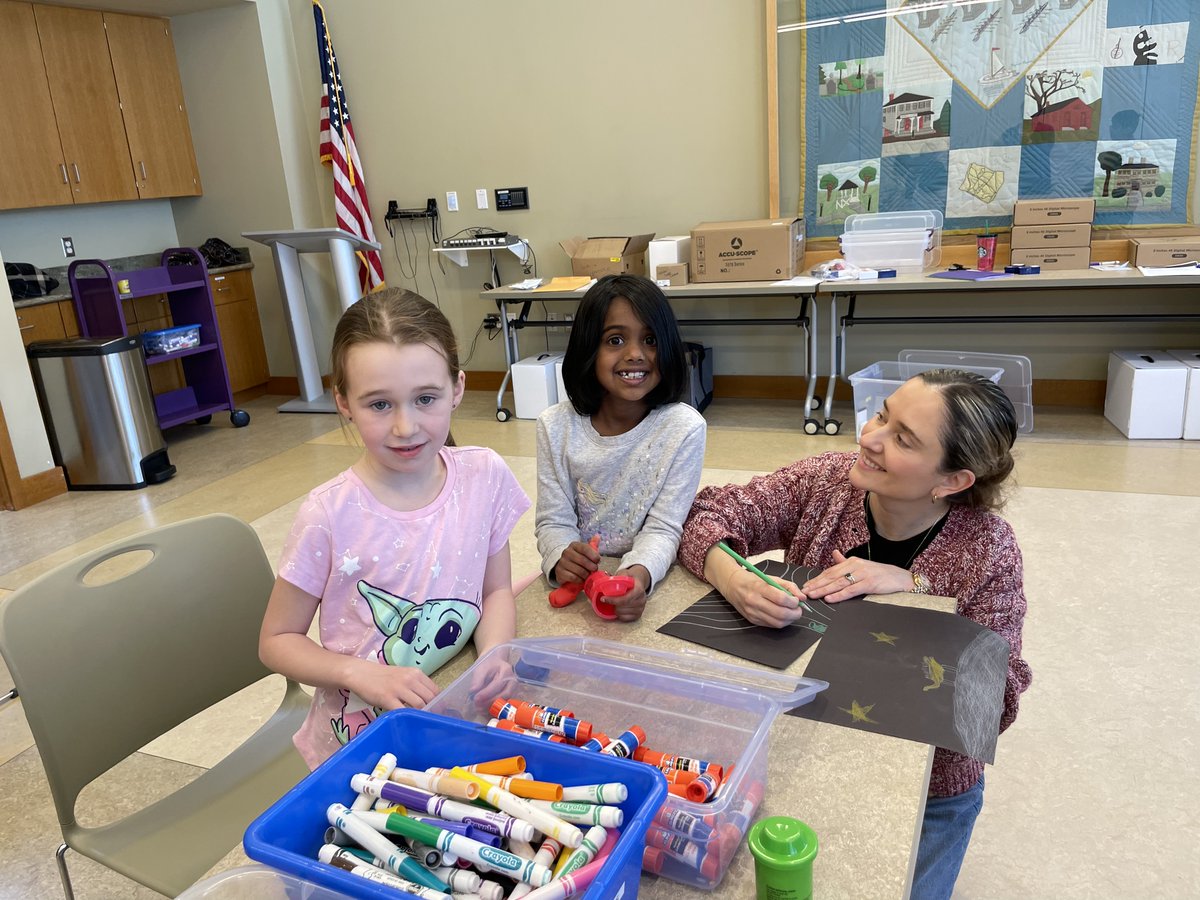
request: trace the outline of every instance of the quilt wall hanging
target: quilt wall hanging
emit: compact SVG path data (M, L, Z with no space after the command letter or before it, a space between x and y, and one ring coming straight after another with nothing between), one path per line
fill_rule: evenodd
M839 16L843 24L803 30L803 211L812 237L841 234L844 218L853 213L925 209L944 210L946 228L969 230L1010 223L1015 199L1095 196L1097 225L1155 225L1192 223L1189 200L1194 169L1200 29L1200 4L1181 0L986 0L922 10L920 0L807 0L803 15L808 21Z

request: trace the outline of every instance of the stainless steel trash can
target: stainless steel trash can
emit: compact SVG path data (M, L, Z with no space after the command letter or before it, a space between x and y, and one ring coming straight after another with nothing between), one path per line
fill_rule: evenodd
M41 408L57 465L63 466L67 483L70 489L132 489L167 480L175 474L156 415L140 335L113 338L82 338L31 343L27 351Z

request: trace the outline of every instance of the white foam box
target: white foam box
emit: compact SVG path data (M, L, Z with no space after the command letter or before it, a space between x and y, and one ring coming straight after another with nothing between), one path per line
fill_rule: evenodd
M647 249L647 273L651 280L657 279L656 270L658 265L665 264L687 263L690 259L691 249L691 234L687 235L666 236L651 240Z
M1175 350L1167 351L1170 356L1184 363L1188 368L1188 378L1185 396L1185 408L1183 428L1183 439L1200 440L1200 350Z
M545 409L558 402L558 392L555 374L555 362L562 358L563 353L545 352L521 360L513 364L511 372L515 406L515 414L517 418L534 419Z
M1113 350L1109 358L1107 384L1104 412L1106 418L1130 439L1179 439L1183 435L1184 409L1189 369L1184 363L1161 350Z

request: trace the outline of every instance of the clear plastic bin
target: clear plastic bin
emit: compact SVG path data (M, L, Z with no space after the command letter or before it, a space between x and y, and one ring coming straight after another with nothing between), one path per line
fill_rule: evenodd
M197 883L180 895L176 900L347 900L348 896L263 866L253 865L239 867L213 876Z
M861 436L863 426L883 408L884 401L906 381L921 372L938 368L955 368L979 374L998 384L1004 371L1001 367L960 364L949 365L937 362L897 361L879 361L848 376L853 389L856 432L856 439Z
M936 266L940 261L940 242L943 220L941 212L936 210L913 210L884 213L851 214L845 221L843 235L839 237L839 245L846 261L856 266L868 268L894 268L898 272L919 273L925 269Z
M161 355L186 349L194 348L200 344L200 333L201 327L198 323L143 333L143 344L147 355Z
M1019 434L1033 432L1032 370L1030 358L1020 355L944 350L910 350L902 350L898 357L901 362L923 365L927 368L999 367L1003 370L998 383L1014 406Z
M423 710L405 708L385 712L249 825L242 842L246 853L252 859L350 897L389 900L415 897L410 893L368 881L318 861L317 856L327 827L326 808L337 801L349 805L354 796L349 784L354 773L370 773L384 752L395 753L399 767L423 770L431 766L448 767L519 755L526 759L529 772L537 779L566 784L620 782L628 787L628 798L620 805L625 817L618 842L585 895L593 900L622 896L633 900L637 895L646 832L667 791L661 773L630 760L595 754Z
M513 667L518 683L510 693L519 700L569 709L613 738L635 724L644 729L650 749L733 766L715 800L698 804L668 793L654 823L678 840L699 844L696 868L665 857L659 875L705 890L716 888L741 844L765 791L769 729L777 713L808 702L828 684L822 681L722 663L700 654L682 655L584 637L515 640L495 648L474 665L480 666L493 657L501 657ZM472 667L435 697L428 710L486 723L491 697L476 697L471 690ZM707 824L708 839L703 841L674 832L669 825L671 811L685 812ZM582 773L593 764L593 754L573 747ZM544 743L533 738L517 736L532 745Z

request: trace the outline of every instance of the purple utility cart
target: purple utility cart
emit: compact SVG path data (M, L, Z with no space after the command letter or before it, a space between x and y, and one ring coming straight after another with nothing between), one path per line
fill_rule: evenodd
M250 415L234 406L204 258L195 248L164 249L159 267L116 273L103 259L77 260L69 266L68 275L81 334L87 337L115 337L130 334L121 301L162 294L174 325L200 325L199 345L145 358L149 367L179 359L184 375L185 387L155 395L155 407L161 429L190 421L207 425L215 411L229 410L232 425L239 428L249 423Z

